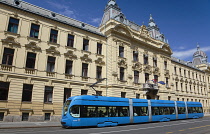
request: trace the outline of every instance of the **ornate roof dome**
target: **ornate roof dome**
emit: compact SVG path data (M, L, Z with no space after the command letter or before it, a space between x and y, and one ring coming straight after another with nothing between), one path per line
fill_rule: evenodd
M207 56L205 52L201 50L200 49L199 45L197 45L197 50L193 55L193 57L201 56L202 57L207 58Z
M193 55L193 63L194 65L205 64L207 63L207 56L205 52L200 50L200 48L198 44L197 46L197 50Z

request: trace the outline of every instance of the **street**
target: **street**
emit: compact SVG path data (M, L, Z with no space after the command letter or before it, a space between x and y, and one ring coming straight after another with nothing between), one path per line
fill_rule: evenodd
M152 133L159 134L210 134L210 117L203 117L205 118L198 119L178 120L177 121L163 122L148 123L142 124L126 125L113 127L95 128L83 128L65 129L61 127L56 127L36 128L29 128L9 129L1 129L0 133L3 134L126 134L130 133L135 134L154 134Z

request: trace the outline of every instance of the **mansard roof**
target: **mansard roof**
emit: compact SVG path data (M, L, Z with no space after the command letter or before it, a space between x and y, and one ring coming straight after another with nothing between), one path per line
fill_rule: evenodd
M0 0L0 3L16 8L24 11L38 15L55 21L68 25L84 30L101 36L105 36L99 31L99 28L93 26L85 23L68 17L54 12L37 6L31 4L21 0Z

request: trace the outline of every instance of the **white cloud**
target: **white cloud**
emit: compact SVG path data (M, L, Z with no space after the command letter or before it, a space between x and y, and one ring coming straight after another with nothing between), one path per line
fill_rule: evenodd
M98 23L98 25L101 21L101 18L92 18L91 22L94 23Z
M194 53L198 50L195 48L193 49L192 49L181 51L173 51L173 55L171 56L184 60L190 58L192 58ZM201 48L199 49L205 52L210 52L210 46Z
M74 11L69 8L70 7L64 4L59 3L57 2L47 1L47 3L51 6L53 6L53 8L59 10L58 13L69 17L76 18Z

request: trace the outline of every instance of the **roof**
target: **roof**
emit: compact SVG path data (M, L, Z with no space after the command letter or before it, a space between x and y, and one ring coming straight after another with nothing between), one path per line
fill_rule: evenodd
M68 17L54 12L37 6L31 4L21 0L0 0L0 3L3 4L19 9L27 12L41 16L58 22L71 26L87 31L98 35L101 36L105 37L105 35L104 35L100 32L99 28L74 19Z

